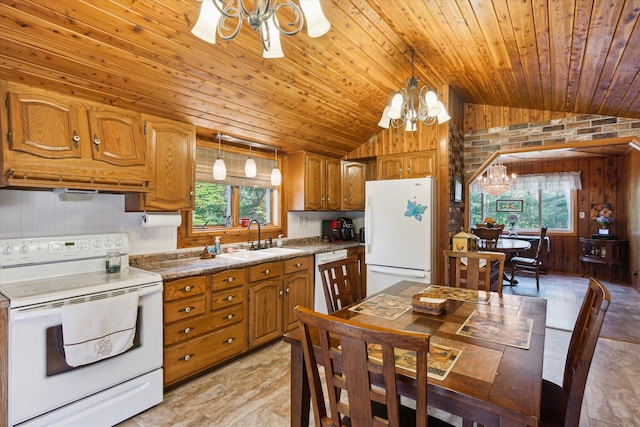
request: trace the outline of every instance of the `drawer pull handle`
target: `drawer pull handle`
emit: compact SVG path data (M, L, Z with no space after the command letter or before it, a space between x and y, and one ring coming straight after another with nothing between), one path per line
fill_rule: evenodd
M269 269L267 269L263 271L264 274L268 274L272 271Z
M181 333L188 334L193 331L194 327L188 327L183 330L179 332Z
M235 279L234 277L228 277L230 278L226 279L229 283L233 282Z
M230 295L231 296L229 296L223 299L230 302L231 301L235 298L234 297Z
M235 316L232 314L230 314L228 315L224 317L223 316L223 320L230 320L234 318Z
M192 288L191 286L185 286L184 288L180 288L179 290L185 292L189 292L193 289Z
M188 306L184 308L179 310L180 312L184 312L188 313L196 307L194 306Z
M229 344L233 343L236 339L234 338L230 338L228 339L224 341L223 340L223 344Z
M189 361L194 355L195 357L195 353L190 353L192 354L188 354L183 357L177 360Z
M298 268L302 266L303 265L299 262L295 264L295 267L299 267Z

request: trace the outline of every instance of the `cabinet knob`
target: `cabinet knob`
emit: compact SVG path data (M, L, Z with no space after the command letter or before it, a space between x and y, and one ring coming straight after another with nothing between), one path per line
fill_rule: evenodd
M224 300L228 301L232 301L234 297L233 296L229 296L224 299Z
M181 333L188 334L195 328L192 327L189 327L185 328L185 329L181 331Z
M188 313L196 307L193 306L188 306L179 310L180 312L184 312Z
M189 361L194 355L195 357L195 353L190 353L192 354L188 354L177 360Z
M226 280L230 283L236 279L234 277L230 277L227 279Z
M230 314L222 318L224 320L232 320L235 316L232 314Z
M74 143L74 147L77 148L78 148L78 143L80 140L79 134L78 136L76 129L75 131L74 129L72 139Z
M269 269L267 269L263 271L264 274L268 274L272 271Z
M99 138L94 133L94 139L93 141L97 152L98 150L99 152L99 146L101 142Z
M281 296L285 293L281 290L279 292L280 297Z
M303 265L299 262L295 264L295 267L299 268Z
M290 289L288 286L286 289L286 293L289 294L290 293Z
M235 340L235 338L230 338L222 342L224 344L230 344L234 342Z
M192 289L192 287L190 286L185 286L185 287L178 289L181 291L186 292L190 292Z

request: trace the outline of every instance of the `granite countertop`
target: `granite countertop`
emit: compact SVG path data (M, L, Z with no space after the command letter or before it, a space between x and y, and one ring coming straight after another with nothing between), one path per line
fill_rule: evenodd
M351 242L338 242L334 243L308 242L292 243L284 246L285 249L296 249L302 251L297 253L275 254L263 258L248 260L236 259L220 256L208 259L200 259L203 249L183 249L167 253L144 255L132 255L129 260L130 266L160 274L164 280L171 280L190 276L210 274L233 268L239 268L292 258L354 247L361 245L356 241Z

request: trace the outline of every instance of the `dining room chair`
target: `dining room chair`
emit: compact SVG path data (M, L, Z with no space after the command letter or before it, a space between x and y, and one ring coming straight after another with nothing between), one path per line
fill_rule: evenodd
M358 256L352 256L340 260L318 265L318 269L320 273L327 307L327 312L331 313L347 306L365 299L365 294L362 283L361 266Z
M506 255L501 252L486 251L470 252L461 252L449 250L444 250L445 261L445 265L449 265L449 279L447 284L452 287L458 287L470 289L489 290L497 292L502 296L502 291L504 275L504 266Z
M502 233L504 228L504 224L497 224L493 227L489 228L482 226L471 227L471 233L475 235L479 238L479 242L478 247L481 249L495 249Z
M443 427L451 425L437 418L427 415L428 394L427 389L427 364L430 336L426 334L363 324L323 314L298 305L294 310L302 333L302 344L316 426L336 426L369 427L396 426ZM399 375L394 352L397 348L415 352L415 377L416 391L415 410L401 404L398 388ZM315 335L319 337L317 354L312 339ZM319 361L324 365L324 377L319 372Z
M611 300L610 292L598 279L590 278L588 287L570 339L565 365L562 386L543 379L541 402L541 421L540 426L547 427L555 426L574 427L579 426L582 403L587 379L600 331Z
M510 261L511 265L511 280L513 284L514 277L517 271L533 273L535 274L536 284L537 289L539 289L539 276L542 269L543 262L542 261L542 251L541 249L545 243L545 238L547 230L547 227L542 227L540 235L540 239L538 242L534 257L533 258L517 256L512 257Z

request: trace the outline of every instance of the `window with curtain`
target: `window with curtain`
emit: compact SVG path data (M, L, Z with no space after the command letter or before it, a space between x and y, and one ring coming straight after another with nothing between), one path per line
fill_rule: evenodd
M560 173L537 174L517 176L515 188L499 196L492 196L481 192L475 182L471 185L470 194L470 224L482 223L486 217L491 217L501 224L509 224L508 217L513 214L517 216L516 229L520 231L539 232L542 227L548 227L549 231L560 232L574 232L576 213L576 191L581 189L580 172L564 172ZM521 201L522 211L500 210L497 202L506 200ZM513 206L519 206L518 202Z
M195 208L192 213L192 229L199 229L214 227L240 227L243 218L257 219L261 224L272 225L278 222L277 200L278 196L277 187L273 187L270 180L271 172L275 165L275 160L252 156L257 166L257 175L254 179L245 177L244 166L248 155L229 152L222 152L221 156L225 161L227 173L225 180L217 181L213 179L212 168L215 161L218 157L218 150L198 145L196 152L196 167Z

